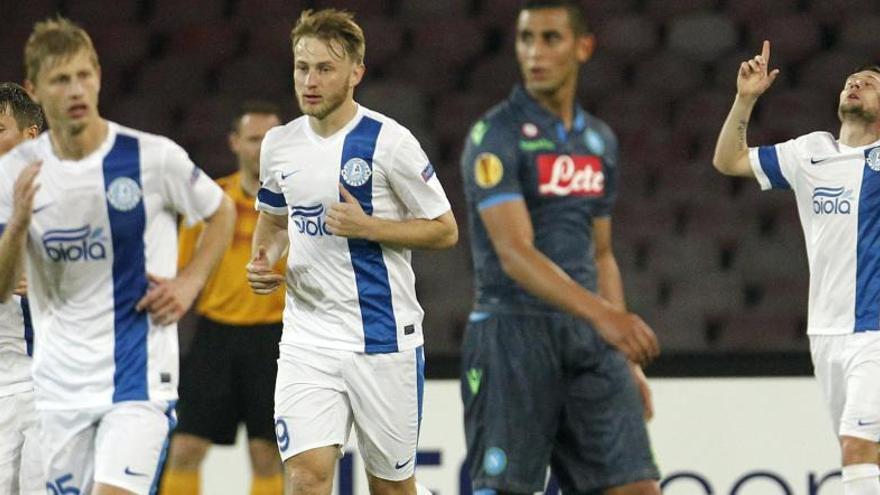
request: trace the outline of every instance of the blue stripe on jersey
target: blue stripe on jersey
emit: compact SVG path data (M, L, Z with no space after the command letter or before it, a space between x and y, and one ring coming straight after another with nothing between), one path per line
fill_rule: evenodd
M477 204L477 209L481 211L487 208L506 202L523 199L523 195L520 193L501 193L486 198Z
M30 310L29 303L26 297L22 297L20 300L20 304L22 312L24 329L24 337L26 345L26 351L28 356L33 356L33 341L34 337L31 314Z
M419 430L423 414L423 400L425 376L425 363L423 346L420 346L415 349L416 359L417 386L418 420Z
M362 239L347 239L357 287L364 332L365 352L374 353L398 352L396 320L394 316L389 278L380 244ZM373 208L373 174L371 173L364 183L354 186L346 182L342 177L347 161L357 158L363 160L372 171L373 158L378 137L382 124L374 119L364 116L355 128L345 137L340 165L340 182L359 202L365 213L372 216Z
M880 243L880 194L880 174L865 164L859 198L855 301L855 332L867 331L880 329ZM866 157L871 150L865 150Z
M279 193L276 193L264 188L260 188L258 192L258 202L277 208L285 208L287 204L283 194Z
M116 210L107 200L107 208L114 255L112 268L114 303L115 365L113 403L130 400L148 400L147 355L148 313L135 310L136 302L147 292L148 284L145 263L145 250L144 235L146 224L146 214L142 197L135 207L127 211ZM139 142L135 137L119 134L103 163L103 170L105 193L114 180L123 177L134 180L142 192Z
M165 412L166 417L168 421L168 434L164 443L153 479L151 487L149 491L150 495L156 495L158 491L159 482L165 466L171 436L177 424L176 416L174 411L176 406L177 400L169 401L169 405Z
M791 189L790 185L781 172L776 147L771 145L769 146L762 146L758 148L759 162L764 172L767 176L773 188L780 189Z

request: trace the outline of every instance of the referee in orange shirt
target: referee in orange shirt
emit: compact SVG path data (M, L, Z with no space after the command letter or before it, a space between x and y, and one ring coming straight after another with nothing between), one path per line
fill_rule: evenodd
M179 424L172 438L167 465L162 484L162 495L199 495L199 468L211 444L234 445L239 424L243 422L247 427L252 474L251 495L280 495L282 491L281 464L275 440L273 416L274 383L277 371L278 345L281 336L284 290L268 296L255 295L248 286L245 269L251 254L251 239L257 219L254 203L259 186L259 159L262 140L268 130L281 124L278 106L263 102L250 102L242 105L233 122L228 144L237 157L239 171L216 181L235 202L238 215L234 239L220 263L205 285L196 305L197 329L189 354L182 360L178 410ZM180 264L186 264L201 232L201 224L190 228L180 228ZM277 271L284 273L284 260L280 260Z

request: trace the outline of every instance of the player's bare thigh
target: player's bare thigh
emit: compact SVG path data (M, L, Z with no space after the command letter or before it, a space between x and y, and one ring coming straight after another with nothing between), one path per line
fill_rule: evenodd
M325 446L304 451L293 456L284 461L285 481L285 494L290 495L330 495L335 469L339 456L339 446Z
M97 483L94 490L93 495L138 495L126 489L102 483Z

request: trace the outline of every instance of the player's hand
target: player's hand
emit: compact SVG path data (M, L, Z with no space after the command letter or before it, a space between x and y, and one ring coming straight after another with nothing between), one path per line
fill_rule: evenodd
M762 53L748 60L741 63L738 73L737 80L737 92L740 97L751 99L755 99L762 95L772 84L775 80L779 73L779 69L774 69L768 73L768 69L770 60L770 42L766 40L763 42Z
M41 169L42 162L38 161L28 165L23 169L14 183L13 196L13 211L10 220L10 225L16 225L20 227L27 227L30 223L35 195L40 187L35 181Z
M647 364L659 354L659 346L656 336L649 326L638 316L632 313L624 312L614 309L609 309L603 317L594 322L595 327L604 340L622 352L630 361L640 364Z
M247 278L253 292L262 295L270 294L276 290L285 283L285 279L283 275L275 273L269 264L265 246L259 246L255 255L246 266Z
M21 297L26 297L27 293L27 280L25 276L22 276L20 280L18 285L13 289L13 293Z
M200 286L186 277L168 278L163 278L148 274L149 286L145 296L135 305L138 311L148 311L155 324L162 325L167 325L177 322L189 309L197 296Z
M331 233L338 236L350 238L370 239L369 232L374 219L364 212L358 200L340 184L339 189L344 201L330 206L326 218L326 224Z
M654 407L652 393L646 376L640 365L631 362L629 363L631 372L642 399L643 405L643 413L646 421L650 421L654 415Z

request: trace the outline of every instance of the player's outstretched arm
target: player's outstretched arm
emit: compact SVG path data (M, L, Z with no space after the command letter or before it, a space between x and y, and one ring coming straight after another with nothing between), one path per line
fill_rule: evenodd
M0 301L5 302L13 292L21 279L27 233L31 218L34 198L39 187L36 180L41 168L41 161L29 165L22 170L15 182L13 189L13 207L12 214L0 237Z
M260 211L252 242L252 257L246 268L248 281L253 292L264 295L272 293L285 283L285 277L281 274L275 273L272 268L283 255L289 244L287 229L288 217L284 215L276 215Z
M535 247L533 229L524 200L514 200L501 203L481 210L480 215L505 273L528 292L577 317L591 322L604 339L627 356L632 361L639 363L650 362L660 351L654 332L636 315L615 307L612 303L582 287Z
M178 321L189 309L213 269L222 257L230 243L234 232L236 213L233 201L225 193L216 212L204 221L204 229L192 257L174 279L161 278L148 273L150 285L144 297L138 303L135 309L148 311L156 324L165 325Z
M770 56L770 42L765 40L762 49L762 53L748 60L741 63L737 77L737 93L732 107L723 125L718 138L713 159L713 165L720 172L726 175L750 177L755 177L749 162L746 134L752 111L757 100L774 82L779 73L779 68L768 72Z
M340 193L345 201L332 205L329 209L326 221L327 226L334 235L350 238L364 239L387 245L415 249L447 249L454 246L458 239L458 227L451 210L434 219L410 219L398 221L379 218L365 213L356 198L340 185Z

